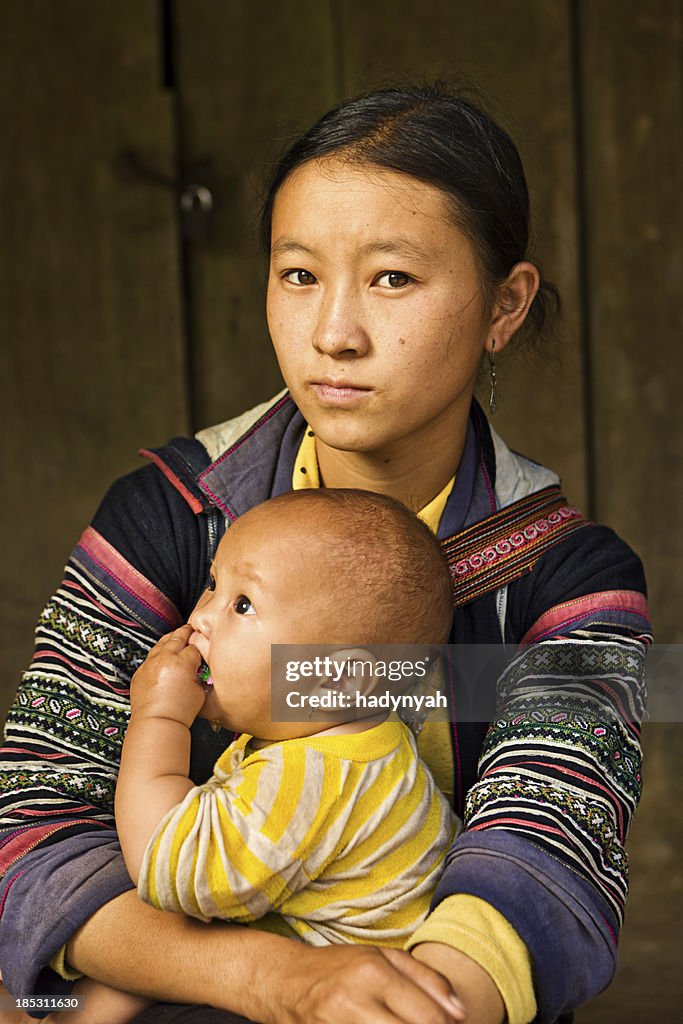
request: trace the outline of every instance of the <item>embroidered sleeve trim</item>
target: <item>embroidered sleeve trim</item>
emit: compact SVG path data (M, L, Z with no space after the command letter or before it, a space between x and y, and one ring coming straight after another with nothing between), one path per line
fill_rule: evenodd
M165 632L182 624L182 618L177 608L166 596L137 570L100 534L92 527L88 527L81 536L78 547L95 571L97 578L113 587L116 596L132 611L140 611L139 605L148 613L152 613L154 618L151 622L148 614L143 614L143 620ZM131 608L131 597L138 607Z
M642 632L649 632L649 618L647 601L644 595L638 592L627 590L613 590L590 594L557 605L551 608L541 616L521 640L521 645L527 645L545 638L555 633L571 631L581 627L582 621L590 619L591 623L596 623L596 613L607 613L607 622L624 621L625 616L634 617L636 621L630 621L629 625L638 627L638 619L642 627Z

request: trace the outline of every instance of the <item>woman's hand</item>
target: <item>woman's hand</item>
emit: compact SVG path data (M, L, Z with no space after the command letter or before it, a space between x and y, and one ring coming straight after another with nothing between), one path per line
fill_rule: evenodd
M131 714L173 719L189 727L197 716L204 703L205 697L203 689L196 676L201 663L201 656L196 647L187 643L193 631L191 626L185 625L162 637L150 651L146 659L133 676L130 695Z
M289 964L279 964L280 970L264 972L262 998L265 1004L264 1020L271 1024L451 1024L470 1019L448 981L438 973L401 950L354 946L331 946L320 949L300 946L291 952Z

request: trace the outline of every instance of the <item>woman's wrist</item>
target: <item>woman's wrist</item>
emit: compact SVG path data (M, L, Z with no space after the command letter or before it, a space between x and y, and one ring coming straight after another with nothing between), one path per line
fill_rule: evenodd
M478 964L464 953L443 943L425 941L411 950L414 957L440 973L449 981L455 993L465 1006L467 1013L467 1024L504 1024L506 1017L505 1007L499 991L489 974Z

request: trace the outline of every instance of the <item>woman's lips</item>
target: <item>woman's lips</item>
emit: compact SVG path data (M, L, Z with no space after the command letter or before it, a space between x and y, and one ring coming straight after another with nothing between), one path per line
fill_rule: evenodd
M370 394L372 389L339 383L311 382L309 386L320 402L324 404L341 406L352 405Z

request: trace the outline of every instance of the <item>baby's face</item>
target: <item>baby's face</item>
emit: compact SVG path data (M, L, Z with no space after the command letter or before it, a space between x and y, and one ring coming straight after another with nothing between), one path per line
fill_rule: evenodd
M230 527L218 548L212 568L210 586L201 597L189 620L194 630L190 639L210 668L213 685L204 713L209 717L219 719L225 727L266 739L283 739L283 725L271 726L271 643L322 643L335 642L330 635L330 580L320 565L310 565L311 537L291 516L279 516L254 510ZM321 599L322 590L327 590L327 601Z

